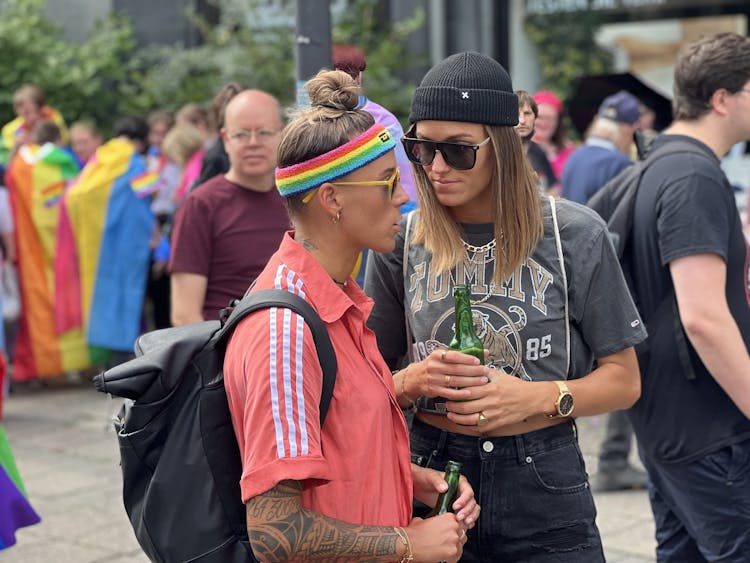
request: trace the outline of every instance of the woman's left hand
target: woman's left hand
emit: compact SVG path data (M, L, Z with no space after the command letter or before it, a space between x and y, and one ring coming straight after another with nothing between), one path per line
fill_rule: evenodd
M484 386L471 387L471 399L459 402L455 401L447 401L448 419L458 424L469 426L478 426L483 433L488 433L504 426L522 422L529 418L542 412L545 393L539 393L543 389L535 382L527 382L498 370L494 369L489 373L490 382Z
M444 492L448 486L443 474L439 471L414 465L413 466L414 497L428 506L432 507L436 504L439 493ZM455 515L459 523L467 530L475 527L480 511L480 507L475 498L473 489L464 475L460 475L457 497L452 506Z

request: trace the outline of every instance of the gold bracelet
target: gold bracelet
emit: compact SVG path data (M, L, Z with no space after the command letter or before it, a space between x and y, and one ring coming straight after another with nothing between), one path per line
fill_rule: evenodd
M399 563L407 563L415 560L413 555L410 544L409 539L404 529L400 527L394 527L395 532L405 548L405 553L399 561Z
M408 366L402 370L403 374L401 385L401 395L405 397L410 403L406 408L406 410L413 408L415 405L416 401L411 399L408 395L405 390L405 383L407 375L408 370L410 366Z

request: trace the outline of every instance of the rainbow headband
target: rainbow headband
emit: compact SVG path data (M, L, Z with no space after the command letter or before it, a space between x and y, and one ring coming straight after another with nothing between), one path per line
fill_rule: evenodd
M392 136L382 124L376 123L366 131L345 144L312 159L284 168L277 168L275 172L277 190L282 196L289 197L306 192L319 186L326 182L330 182L342 177L368 164L394 148L396 143Z

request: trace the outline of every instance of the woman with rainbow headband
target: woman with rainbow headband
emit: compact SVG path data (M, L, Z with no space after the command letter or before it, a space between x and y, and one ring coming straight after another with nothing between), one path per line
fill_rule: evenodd
M393 150L396 142L382 125L375 125L371 114L356 110L359 88L344 71L322 71L306 85L312 105L286 127L278 151L277 188L286 199L292 226L252 289L279 288L302 296L315 308L326 325L337 356L338 372L332 400L322 428L319 419L322 373L312 337L302 317L286 309L267 309L252 314L239 323L228 345L224 367L225 386L243 463L241 494L247 509L248 534L255 556L262 561L458 561L468 530L475 525L480 511L468 482L462 476L453 512L427 520L411 519L412 498L433 506L447 486L440 471L423 469L410 463L408 431L397 401L391 373L378 351L374 335L365 325L373 304L349 275L364 246L380 252L392 251L400 217L399 207L409 199L399 182L399 172Z

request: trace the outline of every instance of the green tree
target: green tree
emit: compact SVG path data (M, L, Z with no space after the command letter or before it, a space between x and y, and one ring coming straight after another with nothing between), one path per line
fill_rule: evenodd
M367 56L367 68L364 74L363 86L368 96L395 114L403 123L407 119L415 85L404 79L411 66L423 61L407 51L407 38L424 25L425 15L423 9L417 9L411 17L395 23L388 21L383 12L383 3L376 0L350 0L346 10L342 11L340 19L334 22L332 34L334 42L356 44Z
M43 15L44 0L3 0L0 5L0 122L4 123L13 118L12 94L21 84L29 82L39 85L47 94L48 102L59 110L68 122L83 118L93 120L107 134L118 117L128 114L143 114L157 107L174 110L188 102L206 102L222 84L232 81L271 92L285 104L293 102L295 95L294 72L294 1L281 2L279 12L268 18L269 4L261 0L214 0L222 16L214 26L191 12L187 14L201 32L203 43L195 48L187 49L182 45L137 47L131 20L117 13L99 23L85 42L78 44L67 41L61 28ZM336 41L355 43L368 54L368 67L365 84L368 94L403 119L407 115L412 91L399 76L410 65L405 47L407 36L423 24L424 14L420 11L407 21L391 24L377 14L380 3L375 0L350 0L333 23L333 35Z
M596 43L595 36L602 22L601 15L591 10L581 12L531 16L526 20L525 31L535 47L541 67L542 87L551 89L567 99L576 78L581 75L606 73L611 71L613 61L611 53Z
M286 24L258 25L264 6L260 0L217 0L221 15L219 22L213 26L189 9L187 15L200 31L203 42L199 47L187 49L180 45L148 47L141 50L139 66L143 68L142 88L145 95L157 106L175 109L188 102L206 102L223 83L236 81L248 87L263 89L275 95L285 104L294 99L294 55L293 30Z
M58 109L68 121L84 118L92 119L107 130L126 97L134 91L133 80L137 78L129 64L135 46L131 23L125 18L114 16L100 23L90 37L83 44L73 44L64 39L62 29L44 16L42 0L5 0L0 11L0 86L0 119L4 123L13 118L12 97L15 90L24 83L36 83L46 92L49 103Z

